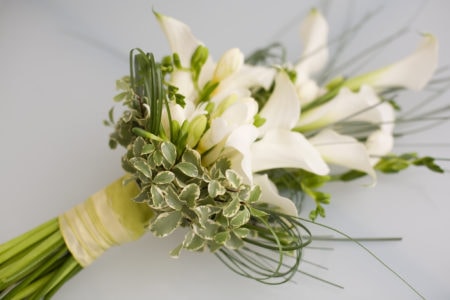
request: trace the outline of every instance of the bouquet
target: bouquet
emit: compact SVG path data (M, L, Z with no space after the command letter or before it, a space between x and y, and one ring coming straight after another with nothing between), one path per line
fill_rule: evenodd
M215 62L207 49L190 31L188 26L170 17L155 13L173 52L159 60L150 53L134 48L130 53L130 74L117 81L120 92L114 99L124 107L118 119L112 109L105 123L113 128L110 140L110 147L123 146L122 166L127 174L94 194L84 202L54 219L0 246L0 289L2 299L49 298L72 276L95 261L109 247L138 239L148 230L158 237L168 236L181 226L186 232L184 239L169 253L177 258L183 250L212 252L229 268L240 275L268 284L279 284L291 280L298 270L304 249L313 239L307 224L325 215L325 207L331 197L320 188L332 181L349 181L365 176L368 186L376 183L377 172L396 173L410 166L424 166L433 171L443 172L433 158L412 153L392 154L397 106L394 100L396 94L405 89L420 90L429 82L437 66L437 39L431 35L426 34L417 50L402 60L372 72L349 78L337 76L322 84L314 77L324 66L329 55L326 47L328 25L318 10L312 10L302 25L303 53L298 62L271 61L276 45L261 50L246 58L238 48L231 48ZM316 203L307 220L297 215L304 197Z

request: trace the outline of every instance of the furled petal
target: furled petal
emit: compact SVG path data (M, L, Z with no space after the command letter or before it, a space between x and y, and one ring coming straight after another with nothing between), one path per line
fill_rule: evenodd
M261 110L259 115L266 120L264 124L260 129L261 135L272 129L284 129L289 130L293 128L297 122L300 114L300 103L294 86L288 76L284 71L280 71L277 75L275 81L275 87L273 92L267 102Z
M161 26L168 40L170 46L173 53L177 53L179 55L182 66L190 66L190 62L192 54L198 46L203 44L193 35L190 28L185 24L175 19L165 15L155 12L155 15Z
M329 171L328 165L324 162L320 154L304 136L299 133L281 129L276 129L267 132L263 138L252 145L252 167L254 172L279 168L298 168L306 170L319 175L326 175Z
M251 87L262 87L266 89L269 89L273 81L276 71L274 68L265 67L261 66L252 66L243 64L239 71L228 77L221 82L216 93L227 91L231 91L243 89L247 89Z
M383 156L390 153L392 151L394 143L394 139L392 135L388 132L381 130L379 130L372 133L367 139L366 144L367 150L370 156L371 165L375 165L380 159Z
M254 125L246 124L235 129L229 136L226 141L225 146L224 156L229 158L231 163L231 167L244 177L246 183L252 184L252 172L251 145L257 137L258 131ZM234 153L229 153L228 151L230 149L236 152Z
M438 63L438 41L432 34L425 34L419 46L415 52L401 60L384 68L363 75L350 80L348 86L354 89L365 83L371 85L377 89L398 88L407 88L413 90L421 90L428 83L437 67Z
M289 199L285 197L280 196L276 187L274 183L270 180L266 174L262 175L254 175L254 184L260 186L262 192L260 201L274 207L278 208L278 211L285 214L293 216L298 216L298 212L296 207L294 203Z
M301 56L300 61L295 68L298 73L303 73L309 75L313 74L321 70L327 62L329 53L327 46L328 32L329 30L327 22L321 13L317 9L313 9L309 14L302 24L300 30L301 39L303 44L303 52Z
M326 162L344 167L361 171L366 173L372 177L375 181L376 175L369 160L369 156L365 146L352 137L344 135L341 135L331 130L324 130L309 140L320 153Z
M199 45L203 45L193 34L190 28L185 24L175 19L156 12L154 12L155 15L168 40L171 49L173 53L177 53L179 55L180 61L183 67L190 67L191 56ZM199 82L202 87L206 82L206 78L210 78L214 69L214 64L210 56L209 56L202 69Z
M351 91L347 88L342 88L336 97L325 104L303 114L298 122L297 127L300 131L305 131L317 129L327 125L334 124L341 122L357 121L366 122L380 127L387 131L392 131L394 125L395 113L391 105L381 101L373 89L368 86L364 86L356 93ZM359 135L363 133L361 130L358 130Z

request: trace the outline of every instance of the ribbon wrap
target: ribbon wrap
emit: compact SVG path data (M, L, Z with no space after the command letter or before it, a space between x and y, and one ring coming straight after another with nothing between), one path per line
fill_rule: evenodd
M119 245L139 239L143 235L152 215L151 209L145 204L135 203L132 199L136 196L139 191L137 185L133 182L123 185L123 177L110 185L94 194L85 201L59 216L59 224L61 233L68 248L77 262L83 267L87 267L109 248L115 245Z

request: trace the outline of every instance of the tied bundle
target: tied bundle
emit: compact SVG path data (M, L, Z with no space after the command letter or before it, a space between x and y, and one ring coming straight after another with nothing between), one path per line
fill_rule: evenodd
M120 92L114 99L125 107L117 122L111 108L106 124L115 128L110 137L110 147L123 146L126 151L121 160L126 175L96 193L84 202L54 219L0 246L0 299L49 299L67 280L92 263L108 248L138 239L148 230L158 237L166 237L180 227L186 228L186 236L170 254L177 258L183 249L194 251L210 250L228 267L238 274L268 284L279 284L290 280L298 271L303 248L310 244L312 236L305 224L310 221L298 217L299 203L306 195L317 204L308 216L313 220L325 216L325 206L331 197L319 189L330 181L347 181L369 175L371 185L376 183L377 172L396 173L411 165L424 166L436 172L443 172L431 157L419 157L416 153L392 154L397 106L393 100L393 94L406 89L421 90L431 78L437 66L438 45L435 37L426 34L415 52L401 60L378 70L350 78L335 76L323 84L314 78L326 65L329 54L327 46L328 24L318 10L312 10L302 25L301 32L304 49L298 63L271 62L272 51L277 45L256 52L246 59L239 49L233 48L225 52L217 62L209 55L209 51L191 32L188 26L172 18L155 13L172 49L172 54L157 61L152 54L134 48L130 53L130 75L116 81ZM336 172L331 172L331 166L340 166Z

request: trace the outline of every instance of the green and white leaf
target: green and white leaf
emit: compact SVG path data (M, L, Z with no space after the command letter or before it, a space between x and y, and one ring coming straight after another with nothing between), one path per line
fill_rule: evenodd
M164 237L172 233L180 224L182 220L182 213L178 211L168 212L162 213L153 221L149 227L150 231L151 231L158 237Z

